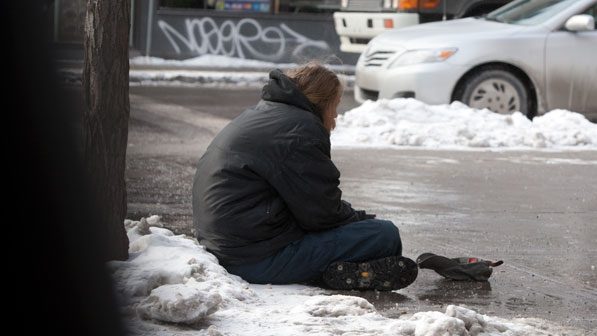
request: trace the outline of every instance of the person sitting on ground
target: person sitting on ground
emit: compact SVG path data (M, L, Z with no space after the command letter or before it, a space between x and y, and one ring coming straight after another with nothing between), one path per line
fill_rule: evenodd
M402 256L402 244L398 229L391 221L375 219L375 215L353 209L349 203L342 200L342 192L339 188L340 173L332 161L330 154L330 133L335 126L336 111L344 89L336 74L319 63L312 62L285 72L274 70L269 75L269 81L263 88L261 101L230 122L213 140L198 163L193 188L193 219L198 240L210 252L214 254L228 271L252 283L263 284L282 284L312 282L321 279L331 288L393 290L406 287L415 280L418 270L416 262Z

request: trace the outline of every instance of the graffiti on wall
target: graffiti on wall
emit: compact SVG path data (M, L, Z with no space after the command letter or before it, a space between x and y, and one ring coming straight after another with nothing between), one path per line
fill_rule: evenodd
M238 21L228 20L224 21L219 25L210 17L185 19L185 25L184 32L180 32L163 20L158 20L159 27L170 43L177 54L181 54L184 50L198 55L209 54L222 55L243 58L251 58L274 62L279 61L289 56L295 59L316 54L324 54L329 53L331 49L327 42L322 40L313 40L293 30L283 23L276 26L263 27L256 19L245 18Z

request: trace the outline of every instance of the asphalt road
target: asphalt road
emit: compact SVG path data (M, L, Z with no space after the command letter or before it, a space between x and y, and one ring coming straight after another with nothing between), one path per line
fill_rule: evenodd
M489 283L450 282L428 270L421 270L417 282L403 290L389 293L367 292L350 294L366 297L385 315L392 316L429 310L444 310L448 304L462 304L485 314L507 317L539 318L567 327L581 329L580 334L592 334L597 328L597 172L597 151L550 152L544 151L511 151L505 152L410 150L333 150L333 158L342 173L341 184L345 198L358 208L367 209L383 218L392 220L400 228L405 255L415 258L422 252L432 252L452 257L469 256L504 260L505 264L496 269ZM223 89L159 87L131 87L131 112L127 168L129 217L135 219L152 214L160 214L175 232L192 234L191 187L195 163L216 133L232 118L259 99L259 89ZM345 97L342 109L356 106L349 93Z

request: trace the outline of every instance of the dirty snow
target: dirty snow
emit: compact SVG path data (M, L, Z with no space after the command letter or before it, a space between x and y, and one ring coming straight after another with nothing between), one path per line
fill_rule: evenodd
M268 82L268 72L274 69L287 69L295 67L299 64L291 63L275 63L217 55L204 55L193 58L178 60L140 56L130 59L129 81L131 86L160 86L225 87L239 88L240 87L259 88ZM354 65L327 64L327 66L337 72L347 87L352 87L354 80ZM61 68L57 71L65 82L74 84L82 82L82 68Z
M397 319L382 317L372 304L363 298L344 295L333 295L327 290L299 285L274 286L270 285L250 285L238 277L229 274L218 263L216 258L205 250L196 240L182 235L178 236L163 228L159 215L139 221L125 221L130 244L129 261L114 261L109 264L125 306L123 310L129 330L134 334L155 335L326 335L338 334L353 335L400 335L423 336L476 335L545 335L561 333L562 329L545 321L533 319L519 319L507 320L483 315L465 307L449 305L444 312L431 311L405 315Z
M129 80L132 85L154 85L195 86L199 85L204 86L235 86L262 87L268 80L268 72L236 71L217 71L182 69L161 69L151 70L131 69L129 73Z
M597 124L592 123L580 114L564 110L555 110L530 120L518 112L511 115L500 115L485 109L477 110L458 102L447 105L428 105L414 99L399 99L387 100L383 99L375 102L368 101L338 117L336 129L332 132L332 145L338 147L358 147L362 146L375 147L418 147L456 149L473 148L512 148L516 149L535 148L568 148L597 149Z
M197 282L194 278L190 278L185 284L173 284L163 285L152 290L150 296L142 300L137 307L137 312L141 318L151 319L168 322L192 324L200 321L217 310L222 298L218 293L214 293L205 282Z
M114 261L110 263L113 271L113 276L118 285L116 289L128 300L136 300L145 298L151 294L153 290L163 285L188 284L192 279L201 284L202 288L210 293L220 295L225 302L246 300L254 296L253 292L248 288L248 284L238 277L228 274L226 270L218 264L216 257L209 253L193 239L183 236L176 236L169 230L159 227L150 227L148 223L155 222L155 217L140 221L125 221L125 225L129 239L129 261ZM163 293L155 293L158 297Z
M156 57L138 56L130 59L130 65L139 67L144 66L154 67L191 68L218 69L226 68L229 69L275 69L273 68L286 69L295 67L299 64L293 63L275 63L257 60L233 57L221 55L212 55L208 54L182 60L164 59ZM334 58L320 60L324 63L328 64L329 67L339 72L344 73L348 72L353 73L355 66L347 64L335 64L332 62L342 62L338 59Z
M260 88L268 82L269 78L269 72L265 70L261 71L220 71L187 69L130 69L129 76L130 85L135 86L191 86L226 87L237 88L241 87ZM72 81L76 81L80 74L73 70L62 70L62 76ZM354 82L354 76L339 74L339 75L346 87L351 87Z
M138 56L130 59L130 64L133 65L169 66L186 67L200 67L223 68L236 68L259 67L276 67L277 64L269 62L218 55L204 55L196 57L182 60L165 59L156 57Z
M268 72L273 69L289 69L299 65L294 63L275 63L218 55L203 55L197 57L181 60L165 59L154 57L139 56L130 59L131 68L129 75L131 85L149 86L153 85L186 86L247 87L256 88L261 87L268 82ZM347 74L354 73L354 65L328 64L327 66L337 72L344 81L348 87L352 86L355 77ZM71 81L79 80L80 74L71 70L63 70L62 75Z

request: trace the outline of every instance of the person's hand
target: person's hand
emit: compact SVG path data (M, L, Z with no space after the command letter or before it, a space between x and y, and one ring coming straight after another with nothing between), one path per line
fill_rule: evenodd
M364 220L377 218L375 214L367 213L363 210L356 210L356 211L359 221Z

